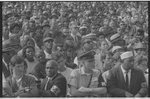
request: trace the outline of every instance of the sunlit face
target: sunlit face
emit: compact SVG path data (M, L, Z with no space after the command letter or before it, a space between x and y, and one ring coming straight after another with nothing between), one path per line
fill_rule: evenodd
M54 61L48 61L46 64L46 70L45 68L47 76L52 77L57 73L58 69L59 68L55 65L57 64L51 63Z
M101 44L101 49L103 50L107 50L108 48L108 43L106 41L102 41Z

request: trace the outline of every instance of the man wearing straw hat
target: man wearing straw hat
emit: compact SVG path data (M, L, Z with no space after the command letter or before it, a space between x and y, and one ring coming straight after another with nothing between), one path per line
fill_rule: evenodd
M120 55L121 59L121 65L118 66L114 68L110 71L110 78L108 80L108 92L112 95L110 96L121 97L142 97L146 95L147 91L147 87L145 78L143 72L141 70L133 68L134 66L134 55L132 51L128 51L126 52L125 52Z

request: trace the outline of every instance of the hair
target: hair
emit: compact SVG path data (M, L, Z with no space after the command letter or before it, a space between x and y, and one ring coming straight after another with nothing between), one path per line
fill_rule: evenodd
M66 59L66 57L65 53L57 52L56 52L52 54L53 59L56 61L57 61L61 58Z
M35 46L35 42L34 41L29 35L25 35L23 38L23 39L20 43L22 47L25 47L26 46L28 41L30 41L30 40L34 42L34 46Z
M26 57L26 49L28 48L32 48L35 53L35 48L32 46L25 46L22 51L22 54L25 59Z
M19 64L24 63L25 68L27 68L27 64L23 57L16 55L15 55L11 58L10 63L10 67L15 67L15 64Z
M51 65L57 66L58 68L58 64L56 60L52 59L53 60L48 60L46 64L46 66L48 62L51 62Z

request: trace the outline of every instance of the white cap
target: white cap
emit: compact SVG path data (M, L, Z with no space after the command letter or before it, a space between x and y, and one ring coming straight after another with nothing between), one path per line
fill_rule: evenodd
M117 33L113 35L110 37L110 39L111 41L121 36L119 35L121 34Z
M133 52L132 51L128 51L123 53L120 55L120 57L122 60L128 58L132 57L133 56Z
M87 29L87 27L86 26L82 26L78 29Z
M113 52L118 49L123 48L120 46L113 46L112 51Z

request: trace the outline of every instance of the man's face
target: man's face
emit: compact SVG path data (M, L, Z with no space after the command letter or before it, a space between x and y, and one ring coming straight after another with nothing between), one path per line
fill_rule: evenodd
M52 77L57 73L58 67L51 62L53 61L49 61L48 63L47 61L46 68L46 72L47 76Z
M23 61L21 64L16 64L14 65L16 66L12 67L13 73L14 74L17 76L20 76L24 74L25 68Z
M133 68L134 66L134 58L132 57L128 58L127 58L123 60L123 67L125 70L129 70Z
M86 59L88 60L84 60L84 64L85 68L90 69L91 70L95 68L95 60L93 59Z

